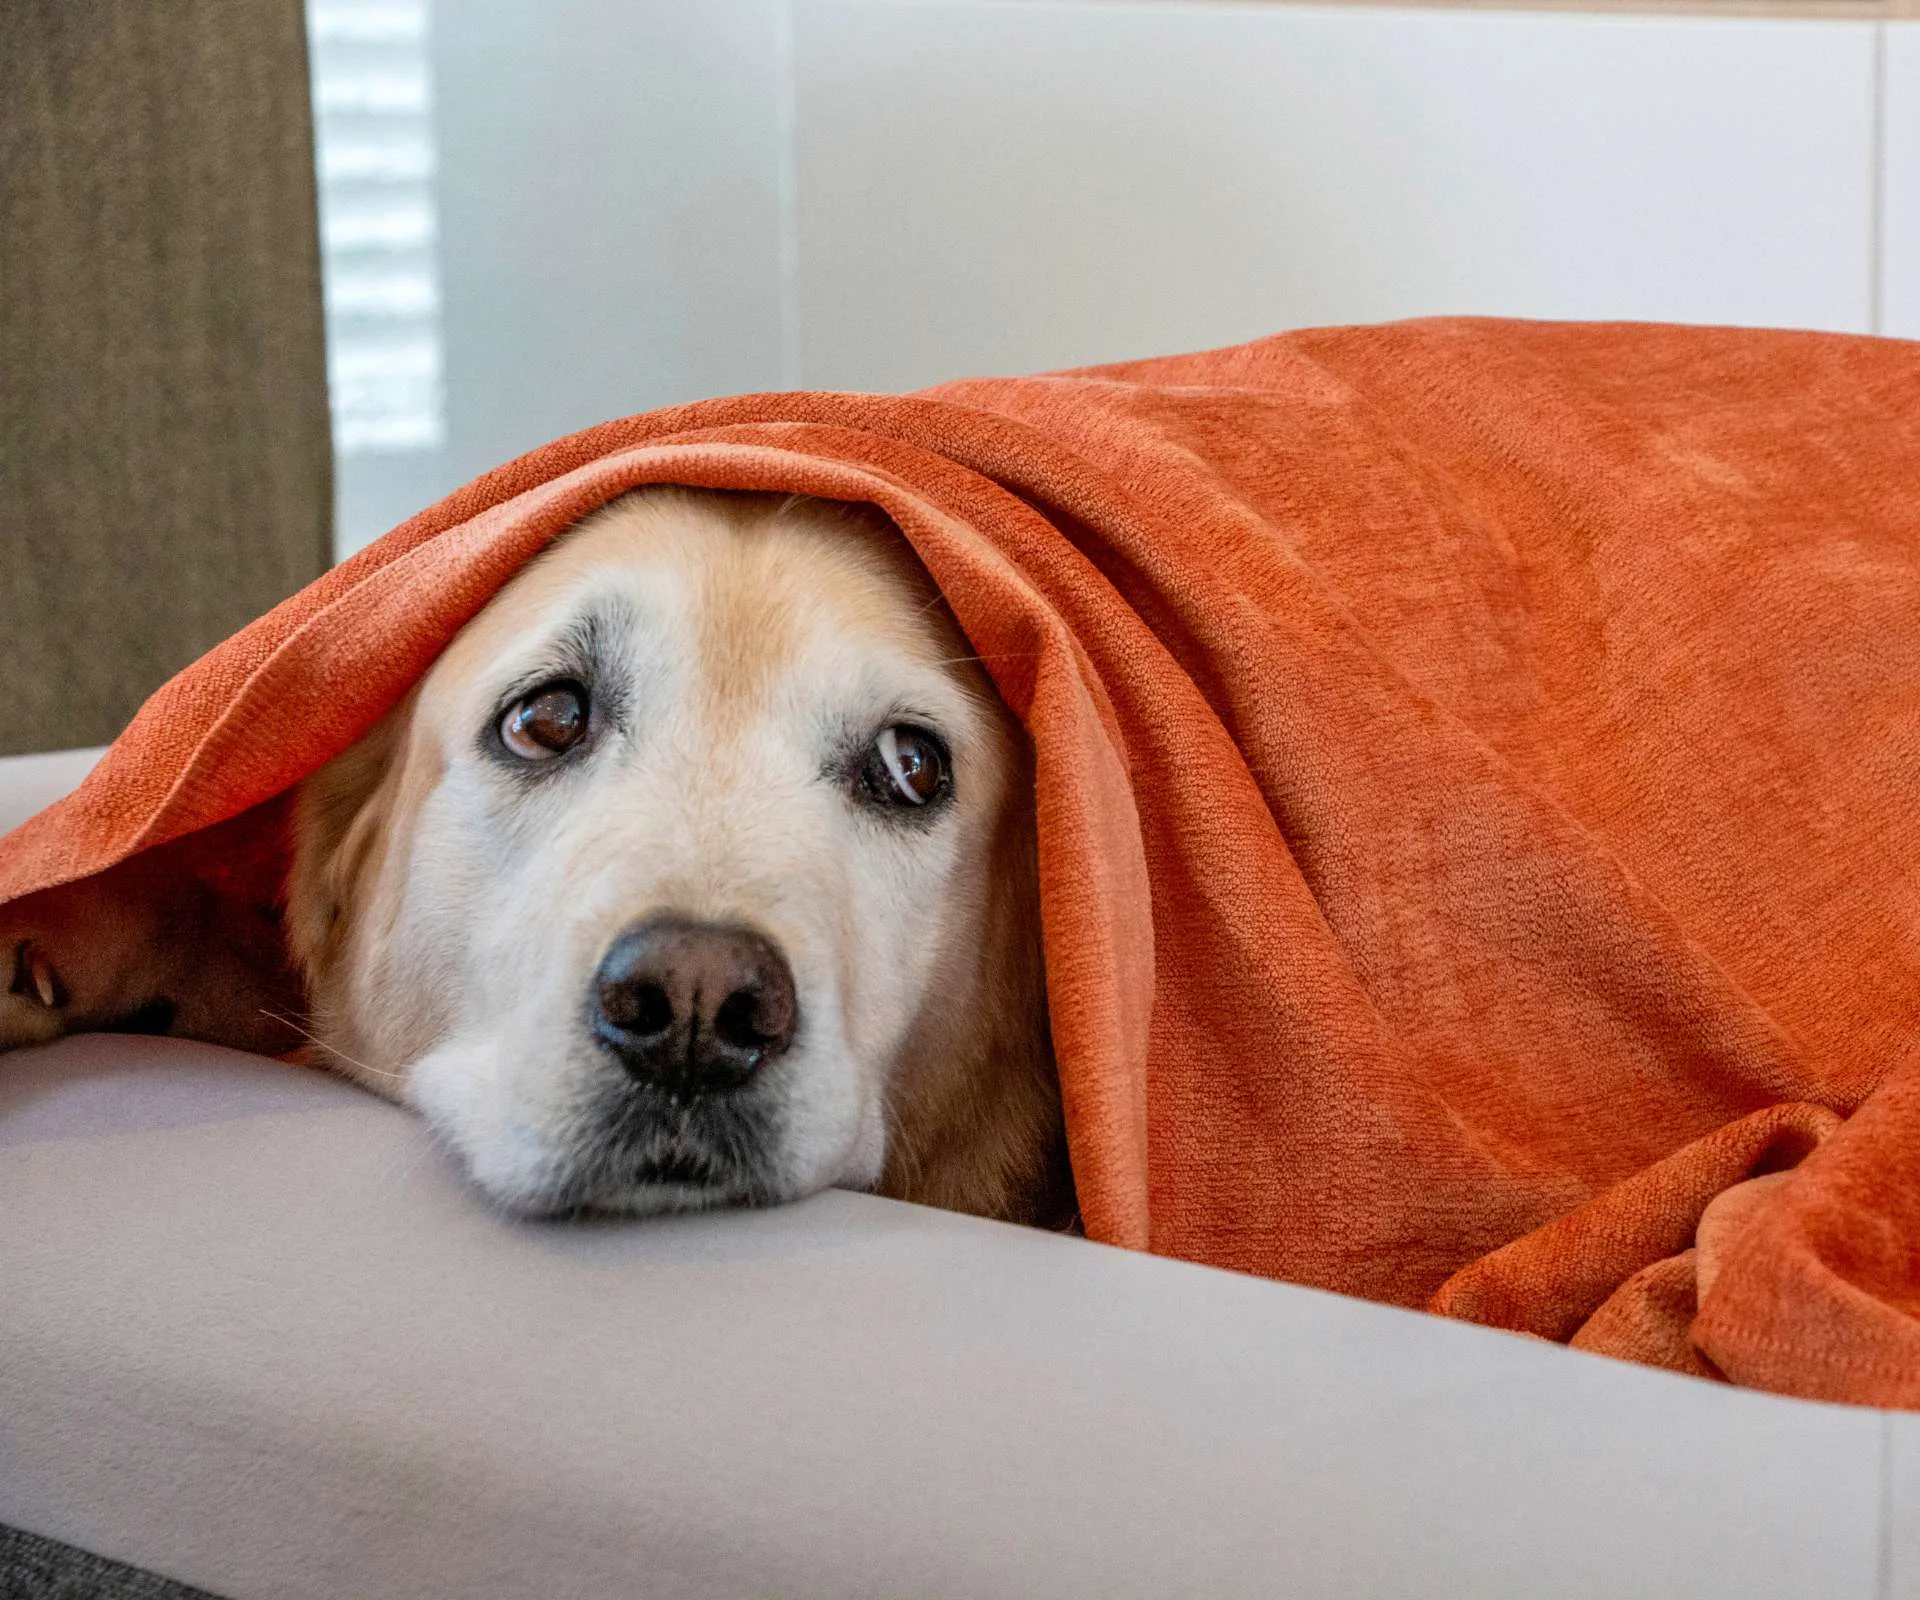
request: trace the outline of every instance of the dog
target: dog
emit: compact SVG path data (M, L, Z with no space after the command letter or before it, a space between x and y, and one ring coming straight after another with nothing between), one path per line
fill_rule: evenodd
M420 1111L489 1200L514 1214L645 1213L785 1201L838 1185L1004 1219L1069 1228L1075 1210L1046 1014L1029 744L899 531L875 510L794 497L656 487L628 493L583 520L506 584L380 725L304 784L296 800L283 929L232 935L233 907L160 905L147 859L0 910L0 1048L104 1026L284 1049ZM185 983L184 961L217 963L222 981ZM291 951L293 972L277 970L267 948Z

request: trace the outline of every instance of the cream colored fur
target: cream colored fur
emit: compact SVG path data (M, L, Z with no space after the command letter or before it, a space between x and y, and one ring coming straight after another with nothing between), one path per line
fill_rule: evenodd
M657 489L626 496L588 519L514 579L456 639L406 702L366 739L308 783L301 800L287 930L305 976L316 1056L375 1090L418 1106L495 1202L531 1214L588 1206L639 1211L790 1199L830 1185L857 1186L992 1215L1059 1222L1069 1208L1041 977L1030 775L1024 740L902 539L878 517L806 500ZM790 1051L746 1086L753 1114L721 1130L744 1177L717 1188L633 1181L622 1150L672 1154L705 1138L697 1118L647 1102L581 1022L596 963L622 929L661 911L749 926L784 950L799 993L800 1030ZM601 725L565 771L516 772L487 741L505 699L589 627L606 681L590 685ZM951 747L954 794L941 814L894 825L854 803L845 758L903 712L935 728Z

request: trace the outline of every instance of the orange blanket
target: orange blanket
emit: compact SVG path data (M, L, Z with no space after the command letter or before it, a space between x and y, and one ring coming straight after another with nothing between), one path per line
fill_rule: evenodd
M800 393L714 401L610 423L533 452L423 513L214 651L156 694L82 789L0 843L0 902L233 817L221 851L278 863L284 810L267 803L367 730L517 567L590 508L641 482L787 490L879 503L908 534L1036 744L1049 998L1083 1217L1094 1238L1436 1311L1733 1381L1834 1400L1920 1405L1920 344L1810 334L1450 320L1293 334L1237 349L1052 376L957 383L908 397Z

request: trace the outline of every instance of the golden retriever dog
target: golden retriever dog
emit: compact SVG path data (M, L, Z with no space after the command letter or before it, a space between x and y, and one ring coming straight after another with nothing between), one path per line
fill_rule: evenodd
M516 576L458 636L403 703L300 792L284 934L297 970L307 1057L420 1110L489 1198L515 1213L646 1212L789 1200L834 1185L1000 1217L1064 1226L1073 1216L1040 955L1030 756L1025 741L906 542L877 512L805 499L658 488L630 493L590 516ZM209 908L155 908L136 862L75 891L53 891L0 913L0 1046L109 1025L267 1048L284 986L258 959L211 987L168 966L220 921Z

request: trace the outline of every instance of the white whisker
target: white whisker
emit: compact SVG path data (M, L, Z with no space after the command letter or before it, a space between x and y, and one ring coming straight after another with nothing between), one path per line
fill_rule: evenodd
M292 1028L316 1046L345 1063L372 1077L384 1079L397 1083L404 1081L404 1074L374 1067L346 1054L293 1018L263 1007L259 1013Z

